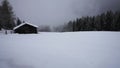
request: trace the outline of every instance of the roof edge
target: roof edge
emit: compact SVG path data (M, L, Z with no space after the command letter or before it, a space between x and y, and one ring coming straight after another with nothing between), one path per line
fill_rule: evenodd
M23 22L25 23L22 23L19 25L13 28L13 30L14 30L26 24L33 26L37 28L39 27L35 25L27 22Z

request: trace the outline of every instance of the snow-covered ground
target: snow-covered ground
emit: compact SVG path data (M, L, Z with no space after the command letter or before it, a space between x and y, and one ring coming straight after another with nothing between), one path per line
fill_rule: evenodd
M120 32L78 32L72 33L67 32L69 33L45 33L25 35L13 34L5 35L1 34L0 37L0 68L120 68Z

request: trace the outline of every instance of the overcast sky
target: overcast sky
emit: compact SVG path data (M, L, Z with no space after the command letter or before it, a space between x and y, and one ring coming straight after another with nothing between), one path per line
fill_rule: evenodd
M11 6L12 5L16 15L17 16L22 20L27 21L34 24L39 25L47 25L54 26L62 24L68 22L69 20L73 20L78 17L90 15L94 15L99 14L106 11L107 10L114 10L112 11L120 10L120 0L8 0L11 2Z

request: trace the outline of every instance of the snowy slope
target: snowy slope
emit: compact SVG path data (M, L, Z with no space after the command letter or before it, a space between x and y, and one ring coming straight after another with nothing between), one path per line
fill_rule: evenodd
M0 68L120 68L120 33L118 32L78 32L74 33L70 32L72 33L45 33L26 35L11 34L7 35L0 35Z

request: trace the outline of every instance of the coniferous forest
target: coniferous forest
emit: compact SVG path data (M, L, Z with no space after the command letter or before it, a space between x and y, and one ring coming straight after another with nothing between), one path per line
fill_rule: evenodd
M68 24L65 24L61 26L55 28L57 32L58 31L63 32L67 32L71 31L69 32L76 31L120 31L120 11L115 12L109 11L106 12L96 16L88 16L80 18L77 18L77 19L73 21L69 21Z

